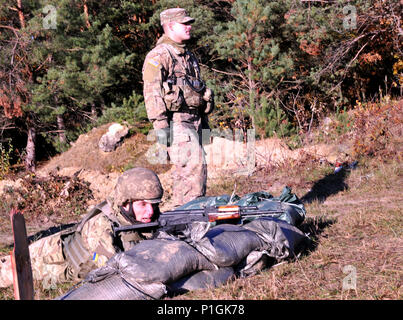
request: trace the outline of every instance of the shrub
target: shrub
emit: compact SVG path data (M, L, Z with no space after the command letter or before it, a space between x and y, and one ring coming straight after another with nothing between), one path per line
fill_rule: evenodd
M148 119L143 98L142 96L137 94L134 92L128 99L124 98L121 106L119 106L114 103L113 102L111 107L104 110L102 116L97 120L97 126L113 122L121 123L125 122L133 126L135 125L135 131L140 132L146 134L152 126L148 120Z
M365 155L372 156L389 157L397 155L401 152L402 142L403 118L403 100L391 102L387 99L379 103L370 103L364 104L358 103L354 110L353 116L354 120L353 129L351 133L353 140L353 151L356 157Z
M296 134L296 129L293 125L289 120L286 113L284 111L280 106L280 101L276 98L270 101L262 97L261 102L261 107L255 111L250 111L253 116L256 129L257 133L261 136L265 138L275 136L282 138Z
M4 146L0 141L0 180L3 180L6 175L10 173L11 167L11 159L13 151L13 147L10 141L8 143L8 147Z

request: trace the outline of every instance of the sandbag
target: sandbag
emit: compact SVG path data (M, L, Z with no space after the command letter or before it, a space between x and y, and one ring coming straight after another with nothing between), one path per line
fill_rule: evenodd
M249 253L247 257L240 262L236 267L235 271L237 275L242 278L248 277L256 274L264 269L269 267L274 264L277 260L274 258L269 256L266 250L262 250L258 251L253 251Z
M245 229L252 231L260 237L267 245L264 249L269 256L274 258L279 261L294 256L302 244L306 241L308 241L308 237L298 229L298 228L278 219L269 217L262 217L244 225Z
M233 267L225 267L214 270L208 270L200 271L194 274L185 277L173 283L167 285L170 292L178 294L199 289L215 288L222 285L235 276Z
M146 297L157 299L165 293L165 283L173 282L189 274L202 270L212 270L217 268L195 249L184 241L161 239L155 239L153 240L145 240L139 243L129 250L115 255L102 267L90 272L85 279L85 283L81 287L74 290L63 299L100 299L104 296L100 292L105 292L113 288L111 292L105 295L105 299L145 299ZM96 290L98 293L91 293L91 290Z
M136 283L136 284L128 282L125 278L118 274L112 274L102 279L102 281L92 282L84 282L82 286L73 289L57 299L58 300L141 300L158 299L167 293L165 285L158 283L142 284Z
M179 241L162 239L155 239L153 240L145 240L139 243L129 250L118 254L111 258L107 263L106 268L112 267L125 275L126 278L137 282L144 283L158 282L165 283L174 281L186 275L199 270L210 270L215 268L205 257L192 247L183 241ZM97 272L91 272L90 277L95 277L100 274L104 274L102 269Z
M231 199L230 195L222 195L218 196L209 196L199 197L186 203L181 206L178 207L174 210L184 210L199 209L217 206L220 206L228 204ZM239 196L235 195L234 197L233 195L232 201L235 200L239 200L240 198Z
M220 267L227 267L236 265L253 250L263 249L265 244L259 236L254 232L237 225L223 224L212 228L198 241L191 244L214 264Z

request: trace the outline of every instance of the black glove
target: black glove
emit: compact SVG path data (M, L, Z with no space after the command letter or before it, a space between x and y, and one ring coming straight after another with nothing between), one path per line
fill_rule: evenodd
M210 114L214 109L214 93L211 89L207 88L204 93L203 98L204 101L206 101L204 112L204 114Z
M165 127L167 128L158 129L154 130L154 131L156 138L157 143L164 145L168 147L170 146L170 127Z

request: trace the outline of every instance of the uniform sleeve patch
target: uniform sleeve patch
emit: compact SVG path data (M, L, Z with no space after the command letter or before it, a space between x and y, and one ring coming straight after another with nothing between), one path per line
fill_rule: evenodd
M148 62L149 64L157 68L159 67L160 63L157 61L153 59L150 59Z
M160 79L161 77L161 71L159 67L160 63L157 61L150 59L146 64L143 73L143 80L146 81L156 81Z

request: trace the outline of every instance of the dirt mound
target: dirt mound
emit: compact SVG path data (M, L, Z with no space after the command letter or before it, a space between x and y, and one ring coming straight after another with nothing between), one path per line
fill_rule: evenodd
M333 164L337 162L343 162L347 161L351 152L350 147L346 144L337 144L333 145L327 144L322 144L304 147L293 150L282 140L277 138L271 138L244 143L229 140L222 138L214 137L213 142L205 147L209 176L211 178L216 178L224 173L239 174L251 173L250 166L255 167L277 167L289 161L296 161L304 159L307 157L320 161L325 161Z
M108 130L109 124L93 129L89 132L80 136L72 145L69 150L53 158L39 167L36 173L37 177L45 177L51 174L65 176L76 176L80 179L89 183L89 186L93 194L93 199L90 204L95 204L105 199L113 189L120 174L127 169L138 166L146 167L154 170L166 184L164 174L170 169L170 165L150 165L145 155L151 143L147 141L146 136L139 134L135 134L129 137L119 146L112 152L104 152L99 147L99 142L101 138ZM169 185L165 187L169 190Z
M72 142L69 150L53 158L39 167L36 174L41 176L46 175L52 172L56 173L65 168L74 168L95 171L105 174L110 172L122 170L123 167L127 165L132 161L141 161L142 156L147 149L149 144L146 140L144 135L139 134L135 134L126 139L123 144L117 147L115 151L111 152L105 152L100 149L98 144L102 136L107 132L110 125L104 125L97 128L93 128L90 132L80 135L76 142Z
M155 171L158 175L165 190L164 201L170 200L172 187L171 174L172 167L170 163L160 165L150 164L145 154L152 144L152 142L147 141L147 137L141 134L135 134L125 139L121 145L111 152L104 152L99 147L100 138L108 131L110 124L93 129L89 132L80 136L72 145L69 150L53 158L39 167L36 173L37 177L43 179L52 175L57 176L75 177L88 183L89 187L92 192L93 198L89 200L88 204L93 205L105 199L113 189L120 174L127 169L138 166L146 167ZM322 145L311 146L299 149L292 150L280 139L272 138L244 143L230 140L215 136L212 142L204 147L206 152L206 159L208 167L208 183L212 183L221 177L227 175L239 175L251 174L256 167L277 166L289 160L296 160L307 155L315 159L324 159L332 163L346 156L346 152L340 146ZM21 180L15 181L0 181L0 195L5 188L16 188L21 184Z
M150 163L147 158L147 152L153 142L147 141L147 137L141 134L135 134L125 139L121 145L111 152L104 152L99 147L99 142L102 136L107 132L110 124L93 129L87 133L82 135L74 142L69 150L53 158L39 167L33 179L40 181L49 181L49 179L71 179L87 185L91 195L85 198L85 206L90 207L106 199L113 190L119 176L127 169L138 166L145 167L155 171L158 175L165 190L161 210L171 210L170 200L172 193L172 183L171 172L173 168L171 163L156 165ZM223 177L252 174L257 168L272 168L290 161L295 161L308 158L318 160L322 159L332 163L336 161L342 161L347 155L345 146L322 145L310 146L295 150L291 150L282 140L274 138L254 141L247 143L233 141L219 137L214 137L213 142L205 146L208 169L208 186L216 185ZM31 182L25 178L21 178L15 181L7 180L0 181L0 196L7 194L7 190L19 190ZM42 193L38 199L56 196ZM72 208L69 216L75 216ZM46 210L37 208L40 212L48 212ZM35 183L31 189L33 193ZM64 186L57 186L61 190ZM19 198L23 198L22 193Z

